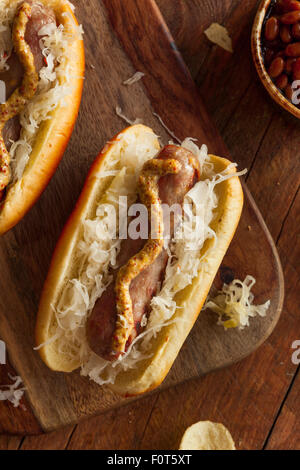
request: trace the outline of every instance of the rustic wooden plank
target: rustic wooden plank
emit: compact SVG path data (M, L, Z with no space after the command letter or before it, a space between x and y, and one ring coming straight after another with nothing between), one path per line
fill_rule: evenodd
M234 159L241 162L244 166L250 168L254 165L252 175L247 178L248 185L274 237L276 238L298 187L299 181L299 159L295 161L295 155L299 140L298 133L298 121L284 113L268 96L260 83L251 59L249 36L253 19L255 2L236 2L235 14L230 19L233 29L237 32L236 45L233 55L227 55L221 60L222 51L217 47L213 47L209 59L205 63L202 71L198 74L197 81L203 95L208 97L206 104L220 131ZM278 211L269 211L271 200ZM218 70L214 77L214 69ZM218 88L217 83L223 83ZM207 68L209 73L204 73ZM209 92L213 88L214 92Z
M276 240L282 228L282 217L286 216L295 197L300 184L300 161L298 155L300 146L299 123L296 119L290 117L278 111L276 111L262 143L256 158L250 175L247 181L254 197L261 210L265 220ZM292 239L293 232L289 234ZM277 217L280 212L281 217ZM297 230L295 226L293 231Z
M205 101L206 106L210 114L230 151L232 158L246 167L250 167L262 138L270 122L274 108L271 103L266 100L263 88L259 86L257 75L251 59L250 42L249 38L257 3L257 0L250 0L245 2L237 1L233 2L234 5L224 24L229 30L232 36L234 48L234 54L227 53L219 47L209 43L209 54L205 54L206 57L196 77L196 82ZM200 15L193 17L193 21L197 23L197 27L201 29L202 20ZM204 55L204 46L203 42L196 42L200 55ZM218 21L217 15L212 21ZM241 148L241 138L243 144Z
M245 93L253 80L254 72L254 66L251 59L250 44L250 36L252 25L256 10L257 0L247 0L242 2L238 1L234 2L234 6L226 19L223 23L228 30L232 38L234 51L232 54L215 45L210 44L210 50L197 75L196 80L202 95L205 99L205 104L216 124L218 129L222 132L224 127L239 104L241 98Z
M236 0L192 1L194 0L177 0L176 2L168 0L156 0L157 5L166 21L187 65L193 76L197 75L211 49L211 45L203 33L212 22L218 22L223 24L227 17L230 17L232 9L236 6Z
M300 284L300 271L299 267L300 251L299 236L300 194L299 189L297 194L287 217L286 221L280 234L278 243L279 251L283 264L286 283L286 299L284 309L284 314L279 324L281 328L276 329L272 337L275 348L284 348L285 356L280 363L285 369L285 373L289 378L293 377L295 370L295 364L292 364L291 360L294 350L292 346L295 340L299 340L300 334L299 316L298 314L300 306L299 294ZM267 449L300 449L299 434L297 430L299 413L299 406L296 404L299 397L299 366L298 369L298 374L294 383L292 383L287 393L283 398L279 415L272 430L271 435L267 443ZM283 331L285 340L283 345L282 337ZM280 325L283 319L285 321L284 325Z
M299 190L280 235L278 244L285 272L286 277L289 281L287 284L287 294L284 313L289 319L289 328L291 332L288 336L289 340L285 348L286 355L285 362L287 369L287 374L291 377L296 365L292 365L292 355L296 350L291 348L295 340L300 340L299 312L300 306L299 292L300 288L300 270L299 265L300 253L299 234L300 212L300 192ZM267 443L265 448L270 450L275 449L281 450L286 449L291 449L300 450L300 437L299 420L300 416L299 403L300 384L299 367L298 365L297 375L286 398Z
M119 409L104 414L99 417L94 418L84 421L78 425L68 445L68 450L101 449L111 450L115 449L124 450L136 449L143 433L146 427L154 404L157 398L154 395L140 400L134 404L127 405Z
M299 185L299 159L295 162L295 153L298 146L298 121L282 112L270 99L260 83L251 59L250 43L249 38L257 3L255 0L245 2L235 2L235 10L225 23L229 30L233 30L234 55L226 54L218 47L214 46L197 77L197 82L201 90L201 94L206 97L205 103L221 132L234 160L239 161L245 166L252 168L254 158L258 157L251 176L247 179L249 187L273 235L277 237L287 212ZM271 200L278 211L269 211ZM278 212L283 216L278 218Z
M33 436L26 436L24 440L20 446L20 450L54 450L64 450L67 446L70 438L74 429L73 425L66 428L55 432Z
M19 447L21 443L22 439L21 437L4 435L0 435L0 450L17 450Z
M271 435L266 446L266 450L300 450L300 422L299 405L300 383L300 375L298 373L295 381L286 401L285 402Z

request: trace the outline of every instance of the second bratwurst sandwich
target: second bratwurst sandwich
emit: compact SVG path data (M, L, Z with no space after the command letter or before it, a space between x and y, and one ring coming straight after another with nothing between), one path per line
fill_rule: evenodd
M84 52L81 28L74 15L71 3L66 0L0 0L0 77L2 94L0 108L0 235L4 234L18 223L36 202L52 177L63 155L75 124L81 99L84 73Z

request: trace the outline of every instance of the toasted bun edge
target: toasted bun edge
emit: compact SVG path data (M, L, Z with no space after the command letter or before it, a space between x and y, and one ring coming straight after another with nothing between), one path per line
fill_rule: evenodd
M53 254L47 277L44 286L40 301L36 325L35 337L37 345L44 344L49 338L49 329L54 315L51 306L58 297L61 291L71 263L73 250L80 239L82 232L82 226L81 222L87 218L93 211L94 201L104 192L107 185L105 180L99 178L99 174L105 170L105 165L113 156L116 147L123 138L132 135L136 138L143 139L144 134L151 133L155 138L155 135L149 127L139 124L124 129L107 142L93 163L89 171L81 193L77 201L74 209L66 223L60 236ZM52 347L47 345L39 350L40 356L50 369L59 371L70 372L79 367L81 363L76 360L70 363L66 362L60 362ZM158 151L160 146L157 139L155 145Z

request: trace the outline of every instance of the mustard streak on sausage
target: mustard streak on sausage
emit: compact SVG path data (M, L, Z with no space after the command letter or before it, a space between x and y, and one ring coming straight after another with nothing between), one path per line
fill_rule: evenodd
M132 302L130 294L130 285L133 279L137 277L141 271L145 269L153 263L163 250L164 240L164 234L163 213L159 193L158 182L159 178L167 174L178 174L181 169L181 163L174 159L162 160L154 159L145 163L141 172L138 184L138 191L141 202L147 207L149 223L152 222L151 235L141 251L129 259L127 263L121 267L117 275L115 288L117 311L119 318L116 324L116 329L113 337L112 352L117 353L125 353L126 344L134 327L134 322Z
M2 192L9 183L11 178L10 165L10 157L6 147L2 133L5 123L20 113L28 101L32 99L36 92L39 78L35 66L34 57L31 51L30 46L26 43L25 38L26 27L31 15L31 6L27 3L23 3L17 12L13 23L12 40L15 51L24 69L24 77L21 86L17 88L6 102L0 106L0 200Z

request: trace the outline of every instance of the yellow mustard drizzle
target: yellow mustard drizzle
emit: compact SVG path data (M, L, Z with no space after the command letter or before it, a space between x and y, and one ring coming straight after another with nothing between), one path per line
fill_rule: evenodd
M151 235L141 251L130 259L127 263L119 269L116 280L115 287L117 311L119 318L117 322L115 331L112 342L112 352L117 353L125 353L126 344L134 327L134 323L132 302L130 294L130 285L133 279L138 276L140 272L152 264L162 251L164 243L164 234L163 213L159 193L158 182L159 178L167 174L177 174L181 169L181 163L174 159L161 160L163 159L153 159L145 163L140 175L138 185L138 191L141 203L145 205L148 211L148 220L152 222L155 228L151 227Z
M20 113L26 104L35 94L37 89L39 77L35 67L34 58L29 45L26 43L25 38L26 27L31 15L31 6L27 3L23 3L16 13L14 20L12 34L12 40L15 51L24 69L24 77L21 86L17 88L6 102L0 105L0 200L1 194L10 181L11 177L10 164L10 155L6 148L2 133L4 127L7 121Z

